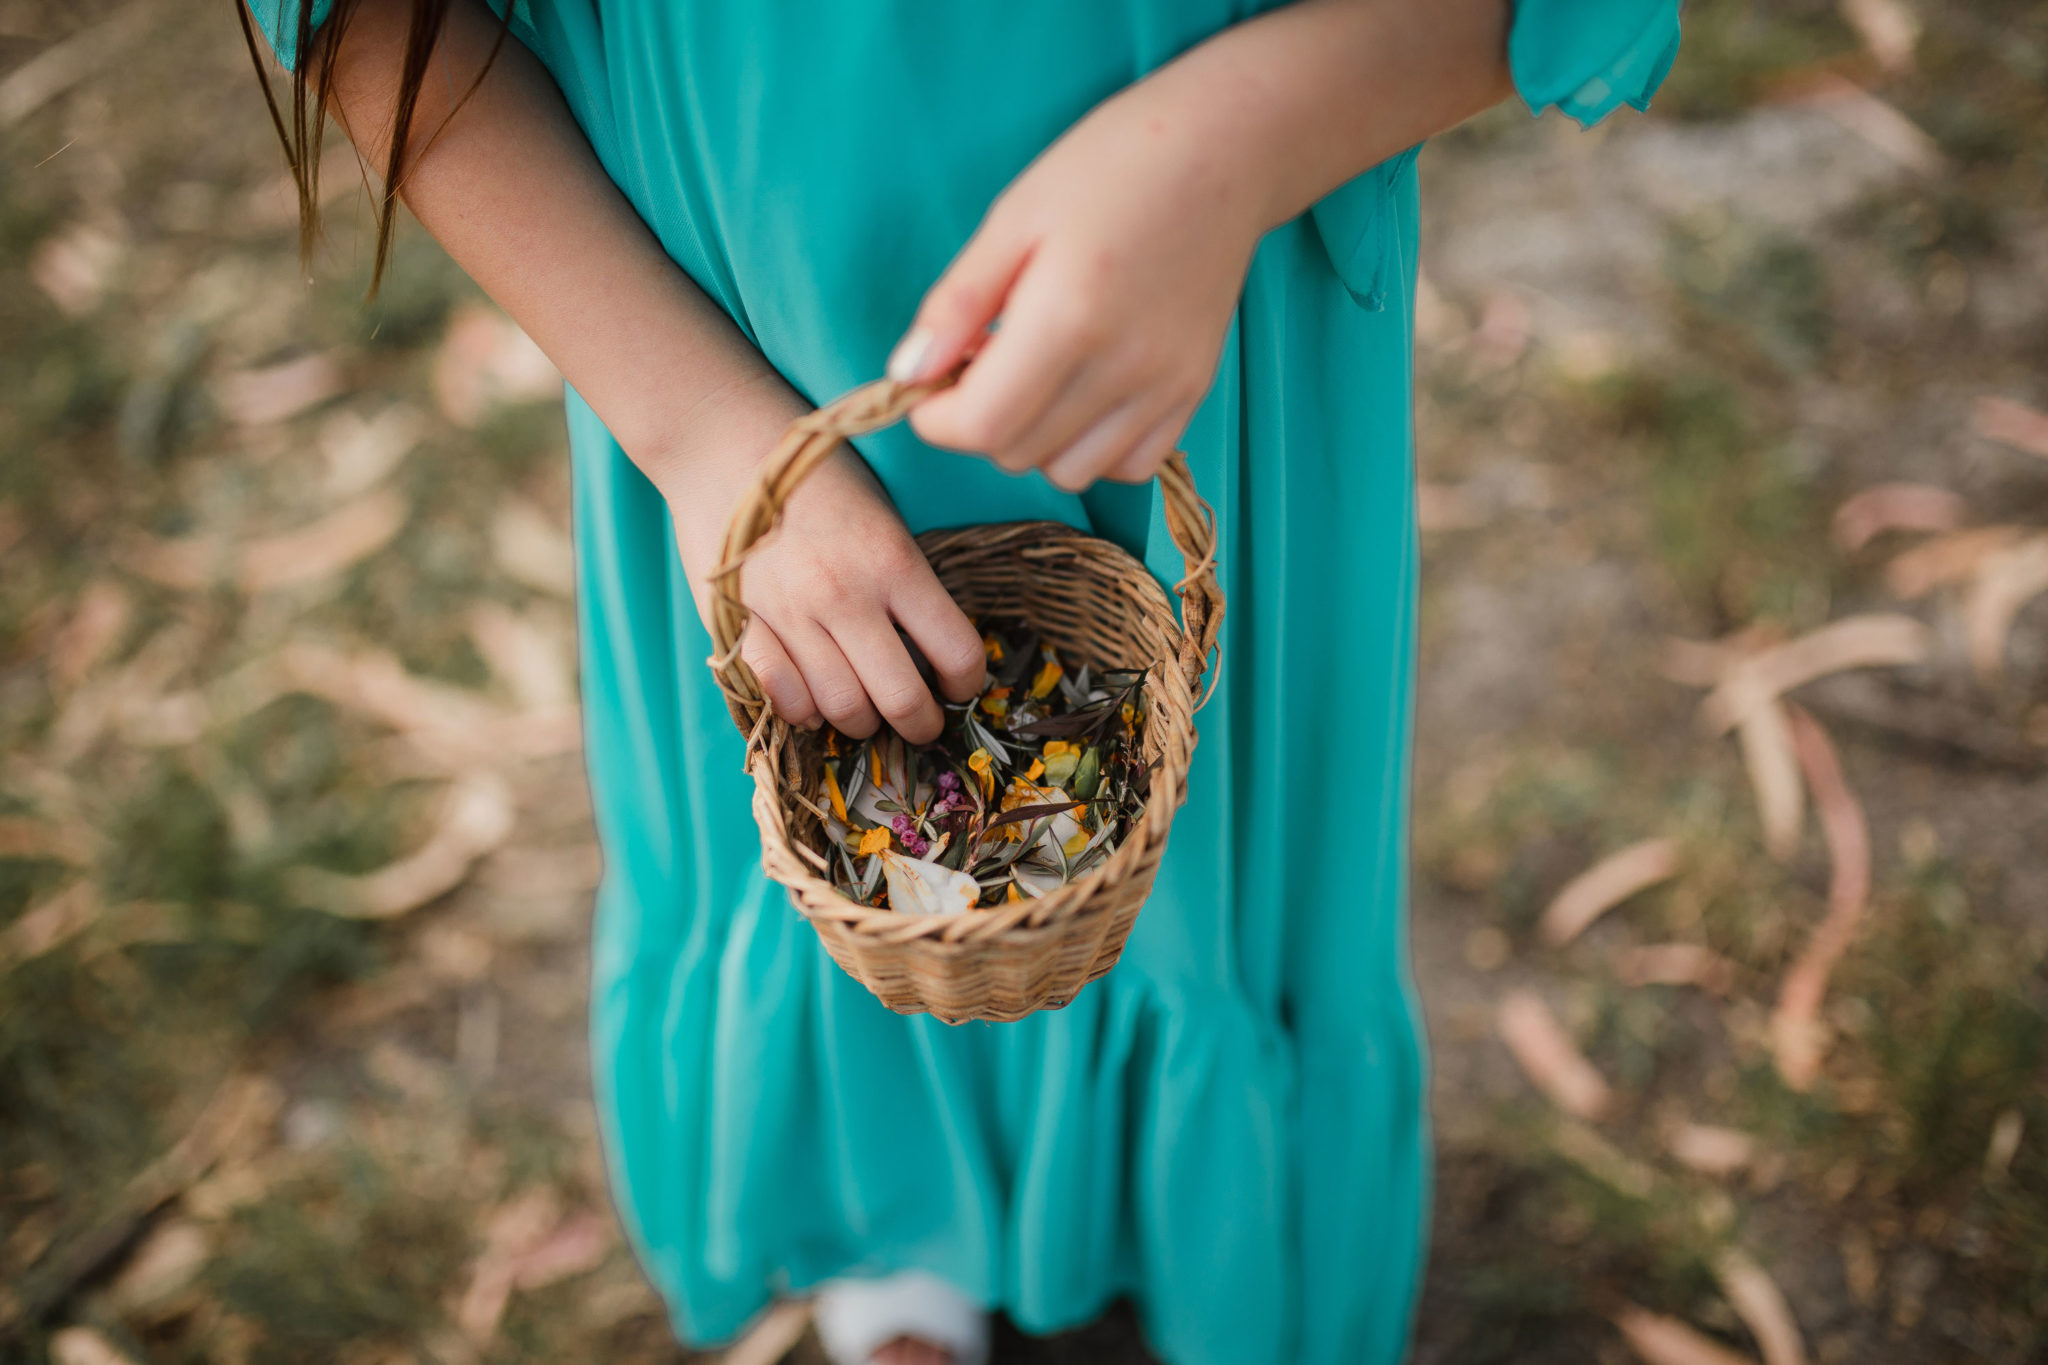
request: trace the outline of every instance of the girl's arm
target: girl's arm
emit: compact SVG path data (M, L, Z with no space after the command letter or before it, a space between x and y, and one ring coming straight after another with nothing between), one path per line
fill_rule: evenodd
M421 147L400 184L404 201L451 255L541 346L667 500L700 614L709 609L705 575L716 561L728 512L789 421L809 408L727 318L670 259L603 169L544 67L518 42L508 38L466 104L450 109L486 66L500 23L479 0L457 0L420 93L411 145ZM749 560L742 591L754 618L741 651L779 714L799 725L829 719L852 736L867 735L885 718L913 741L937 736L940 712L897 631L900 626L930 660L948 697L967 701L979 690L984 666L980 638L935 578L865 465L849 449L806 482L788 504L783 531ZM411 5L405 0L363 0L335 56L334 106L344 127L369 164L383 164L388 149Z
M1101 477L1140 481L1155 473L1212 382L1222 344L1259 237L1366 169L1507 96L1508 0L1298 0L1215 36L1097 107L1033 163L994 203L974 237L927 296L891 361L890 374L906 380L943 372L978 345L978 357L960 384L921 403L910 420L932 444L987 454L1008 470L1041 467L1056 484L1076 490Z

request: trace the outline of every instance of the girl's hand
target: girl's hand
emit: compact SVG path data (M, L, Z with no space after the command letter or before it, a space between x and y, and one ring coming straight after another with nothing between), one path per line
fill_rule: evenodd
M1294 0L1217 33L1095 109L1046 151L997 199L972 239L927 296L888 368L899 381L936 376L980 350L958 385L925 401L911 414L913 428L934 445L984 453L1009 470L1041 468L1055 484L1076 491L1100 476L1136 482L1154 474L1208 388L1258 239L1364 170L1504 98L1511 88L1506 55L1509 0Z
M885 722L913 743L929 742L941 734L943 715L911 652L911 645L928 661L946 698L959 703L975 698L984 682L985 660L980 636L938 580L865 462L844 447L792 493L780 525L750 555L741 574L741 596L751 615L740 649L777 716L804 729L829 721L849 737L866 738ZM754 473L754 459L697 460L684 494L669 499L683 563L700 616L709 625L712 590L708 579L722 548L725 515ZM791 414L776 405L769 420L749 425L771 436L744 440L746 449L765 452Z
M972 239L924 299L915 322L890 359L889 376L908 381L943 373L969 354L977 355L958 385L924 401L909 416L914 430L932 445L983 454L1013 473L1038 467L1058 486L1076 492L1102 477L1138 483L1151 477L1172 449L1211 383L1254 248L1267 226L1266 203L1204 118L1147 81L1099 107L1054 144L995 201Z

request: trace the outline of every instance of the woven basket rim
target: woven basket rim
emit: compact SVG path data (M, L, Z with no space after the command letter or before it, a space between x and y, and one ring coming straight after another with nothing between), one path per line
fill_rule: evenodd
M936 938L967 950L974 946L962 936L1019 906L1045 907L1032 919L1007 926L1000 933L1055 933L1067 922L1109 909L1089 902L1097 884L1141 854L1145 833L1161 819L1168 819L1185 798L1185 773L1173 773L1163 754L1158 777L1171 777L1164 789L1156 781L1138 819L1132 823L1107 859L1083 876L1029 901L974 907L943 915L917 915L895 909L869 906L841 894L835 883L817 874L798 852L795 860L804 865L801 888L787 877L777 877L793 894L803 888L830 900L834 908L819 908L796 899L796 908L808 919L837 923L858 934L899 942ZM1097 553L1120 559L1138 570L1149 605L1177 621L1179 613L1164 587L1139 558L1116 543L1058 521L1039 519L1000 523L981 523L923 531L916 538L920 546L966 534L1027 530L1048 532L1044 539L1088 541ZM1184 714L1163 716L1150 704L1172 660L1152 660L1146 667L1147 726L1160 720L1193 733L1192 706ZM759 779L755 766L767 757L761 739L768 726L786 726L778 717L757 728L747 747L746 770ZM794 852L799 843L793 836L786 841Z

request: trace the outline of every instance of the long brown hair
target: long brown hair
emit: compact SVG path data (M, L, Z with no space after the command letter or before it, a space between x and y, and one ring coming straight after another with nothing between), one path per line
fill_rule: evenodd
M271 85L249 6L263 0L234 0L248 50L294 183L298 203L301 262L309 264L319 228L320 204L319 174L324 131L333 90L335 59L361 0L335 0L326 22L315 31L313 19L314 0L297 0L294 17L296 62L291 72L290 118L288 122ZM462 96L410 161L415 111L426 73L454 0L409 0L410 15L388 155L382 174L384 190L377 198L377 234L369 295L374 299L387 265L401 187L408 172L480 84L505 43L513 0L505 0L492 50Z

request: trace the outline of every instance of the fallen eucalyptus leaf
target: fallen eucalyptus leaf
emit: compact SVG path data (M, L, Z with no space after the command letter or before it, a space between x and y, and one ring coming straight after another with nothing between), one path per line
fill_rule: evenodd
M1825 1046L1825 1033L1819 1017L1829 974L1852 943L1870 891L1871 865L1868 825L1861 806L1845 783L1835 751L1824 730L1801 708L1791 712L1792 737L1814 799L1832 864L1826 915L1783 978L1769 1027L1775 1065L1786 1084L1795 1091L1808 1091L1818 1075Z
M1585 1057L1543 1000L1530 991L1517 989L1504 994L1497 1008L1496 1027L1506 1046L1535 1086L1567 1113L1585 1119L1601 1119L1613 1109L1613 1095L1604 1079Z
M1676 839L1654 838L1634 843L1610 855L1569 881L1553 898L1540 921L1539 930L1545 941L1555 947L1569 942L1613 906L1677 874L1680 850Z

